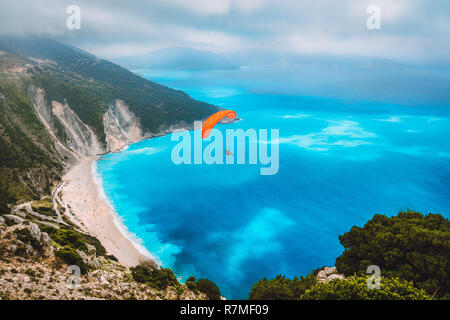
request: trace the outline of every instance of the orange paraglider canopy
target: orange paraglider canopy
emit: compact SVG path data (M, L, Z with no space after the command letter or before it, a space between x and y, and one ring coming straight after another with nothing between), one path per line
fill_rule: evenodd
M235 111L229 110L224 110L216 113L212 115L207 119L205 121L203 124L202 129L202 138L204 139L208 137L211 131L214 127L220 120L226 116L227 117L231 119L233 119L237 116Z

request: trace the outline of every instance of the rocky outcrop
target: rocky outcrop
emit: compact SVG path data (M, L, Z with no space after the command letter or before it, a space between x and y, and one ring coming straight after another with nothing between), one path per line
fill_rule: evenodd
M152 132L144 132L141 126L140 121L125 102L119 99L110 104L103 116L103 122L106 144L106 148L102 147L98 138L90 127L83 122L67 103L63 103L56 101L52 101L50 106L47 105L45 98L45 90L31 85L28 92L39 118L44 125L55 142L55 148L62 157L72 163L77 161L80 157L91 156L108 152L117 152L132 143L147 138L162 136L166 134L180 130L188 130L193 129L193 124L184 121L180 121L167 127L162 125L159 129ZM59 130L55 129L58 125Z
M99 154L104 152L96 136L90 127L81 121L77 114L73 111L67 103L61 103L53 100L51 106L46 103L44 90L34 86L30 86L28 93L40 120L47 129L54 142L55 148L63 158L73 162L81 156L89 156ZM59 125L59 132L56 128L56 121Z
M52 111L64 128L66 134L65 145L71 150L75 151L75 152L84 156L89 156L103 153L103 150L94 132L84 123L80 119L76 113L71 109L67 103L63 104L56 101L52 101Z
M52 243L48 234L42 231L37 224L28 221L24 223L11 225L0 224L0 300L8 299L15 300L48 300L52 299L63 300L92 300L105 299L109 300L136 299L150 300L173 299L198 300L207 298L204 294L189 290L186 285L179 283L176 287L169 287L163 291L145 284L137 283L133 278L129 268L102 256L97 256L95 247L88 245L87 253L83 253L83 258L91 265L88 273L77 276L68 270L68 265L54 254L57 249L52 247Z
M45 99L45 92L43 89L36 87L32 85L29 89L28 92L33 101L33 103L34 107L38 114L44 122L46 124L51 124L52 120L51 112L52 112L50 107L46 104Z
M122 100L116 99L115 102L110 105L108 110L103 117L103 121L107 145L107 151L116 152L120 150L129 144L140 140L144 137L143 134L140 123L136 116L131 112L129 108Z
M3 251L0 255L4 256L16 256L24 258L47 257L53 252L49 235L46 233L41 231L37 224L28 221L23 219L19 221L12 219L6 223L11 226L5 228L10 232L6 233L8 246L5 246L4 240L2 243Z
M57 136L55 127L53 119L54 115L53 116L52 109L47 104L45 98L45 92L44 90L33 85L28 88L28 94L37 113L38 117L41 122L46 128L53 140L55 148L60 156L61 155L65 159L66 159L70 162L75 162L78 156L71 150L67 147L61 138Z
M319 283L326 283L333 280L338 279L345 279L345 276L337 272L337 268L335 267L324 267L324 269L320 270L318 273L316 278Z
M5 221L6 224L22 224L25 220L22 218L18 216L10 214L6 214L1 217L5 218L2 220Z
M80 157L97 155L107 152L115 152L119 151L129 144L154 135L150 134L144 135L139 120L124 102L118 98L110 104L108 109L103 116L103 121L106 144L106 151L101 145L98 138L90 127L83 122L67 103L63 103L56 101L52 101L51 106L48 106L45 99L45 90L31 85L28 92L40 120L44 124L55 143L55 147L59 154L70 162L76 162ZM55 122L58 122L59 131L63 130L63 133L57 131ZM165 130L161 135L166 134Z

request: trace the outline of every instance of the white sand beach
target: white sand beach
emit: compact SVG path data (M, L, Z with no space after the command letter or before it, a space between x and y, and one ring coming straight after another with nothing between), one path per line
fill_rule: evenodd
M100 240L108 253L114 255L120 262L129 266L137 265L142 260L152 258L149 252L142 246L131 240L132 236L127 236L128 231L118 217L114 210L107 201L98 186L94 178L97 157L91 157L82 160L71 169L63 178L64 185L61 190L62 195L61 198L64 203L69 206L72 212L81 224L82 228Z

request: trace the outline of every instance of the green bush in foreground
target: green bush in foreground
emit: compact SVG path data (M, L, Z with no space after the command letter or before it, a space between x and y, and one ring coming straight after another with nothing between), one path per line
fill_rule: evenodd
M87 247L80 233L76 232L72 230L64 229L59 229L50 235L52 236L51 237L54 241L63 246L69 246L73 248L74 249L78 249L84 252L88 251Z
M82 274L86 274L87 273L89 269L87 264L83 261L82 257L72 248L68 246L66 246L56 251L55 255L63 260L63 261L69 265L76 265L79 267Z
M300 278L295 277L291 280L279 274L275 279L268 280L265 278L254 284L249 295L249 300L298 300L299 296L308 288L312 286L316 283L316 271L305 277Z
M339 272L348 276L356 273L362 275L369 265L379 265L382 275L390 277L397 277L414 282L414 285L427 291L430 296L441 298L450 298L450 221L438 214L423 215L417 212L410 211L406 212L400 212L397 216L389 217L377 214L361 228L354 226L350 231L338 238L345 249L344 253L336 260L336 266Z
M199 291L203 293L211 300L220 300L221 298L221 294L219 289L216 284L215 284L211 281L207 279L199 279L197 282L197 287Z
M150 261L145 261L137 266L130 268L133 279L139 283L144 283L152 287L163 290L170 286L180 290L179 282L171 269L167 268L158 268L157 265ZM196 292L202 292L211 300L220 300L221 296L219 288L211 281L207 279L199 279L196 283L196 278L192 276L186 280L186 285L189 290Z
M185 283L188 289L195 292L196 291L198 291L198 287L196 281L196 279L193 275L186 280L186 283Z
M131 268L132 276L135 281L141 283L145 283L153 287L157 288L161 290L165 290L169 286L174 286L178 284L178 282L172 270L168 268L157 269L153 269L145 265L141 264Z
M106 250L97 238L93 237L89 235L80 233L74 230L70 229L61 228L57 230L51 227L43 226L39 227L43 231L48 233L52 239L54 241L62 246L68 246L82 251L87 253L88 249L86 244L92 245L96 248L96 252L97 256L104 256L113 260L117 258L112 256L108 256Z
M339 279L331 281L327 283L318 283L311 288L306 290L305 293L300 296L300 300L428 300L430 298L424 290L415 288L411 282L397 278L391 278L381 277L381 289L369 289L367 285L368 276L362 277L354 276L344 280Z

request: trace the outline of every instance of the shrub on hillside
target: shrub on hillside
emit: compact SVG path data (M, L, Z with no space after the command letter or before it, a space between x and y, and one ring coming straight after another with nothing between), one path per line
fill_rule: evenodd
M54 241L62 246L69 246L87 253L87 248L86 244L93 245L96 249L96 254L99 256L104 256L108 258L106 250L97 238L91 236L86 234L83 234L74 230L65 228L55 229L51 227L45 226L40 226L41 230L48 233L52 239Z
M65 229L58 229L58 230L51 234L51 238L56 242L62 246L69 246L75 249L82 250L80 251L86 252L88 251L87 247L80 233L77 232L73 230Z
M265 278L254 284L249 295L249 300L298 300L299 296L307 289L316 283L316 271L305 277L300 277L300 279L296 277L292 280L280 275L273 279L269 280Z
M89 244L95 247L96 249L96 255L99 256L103 256L107 257L107 253L105 248L104 247L98 239L89 235L83 234L81 234L81 236L84 242Z
M167 268L163 268L161 269L157 269L152 272L152 284L158 288L162 290L167 288L169 286L174 286L178 284L176 277L171 269Z
M195 292L196 291L198 291L198 287L196 281L196 279L193 275L186 280L186 283L185 283L188 289Z
M168 268L163 268L161 269L157 268L155 269L146 265L141 264L131 268L132 276L135 281L141 283L145 283L151 286L161 290L165 290L169 286L175 286L178 282L172 270Z
M209 300L220 300L221 298L221 294L219 289L216 284L215 284L211 281L207 279L199 279L197 282L197 287L199 291L205 293Z
M105 255L106 258L116 262L120 262L119 261L114 255Z
M66 246L56 251L55 255L69 265L76 265L79 267L82 274L86 274L87 273L89 269L87 264L83 261L82 257L72 248L68 246Z
M339 272L348 276L356 273L362 275L369 265L379 265L383 276L397 277L414 282L414 285L425 290L431 296L450 299L450 221L438 214L423 215L417 212L409 211L407 212L400 212L397 216L389 217L377 214L361 228L355 226L349 231L338 238L345 249L344 253L336 259L336 266Z
M353 276L347 279L338 279L330 281L326 283L318 283L311 288L306 290L300 297L300 300L426 300L430 298L424 290L415 288L412 283L402 279L382 277L380 289L369 289L367 285L368 276Z

